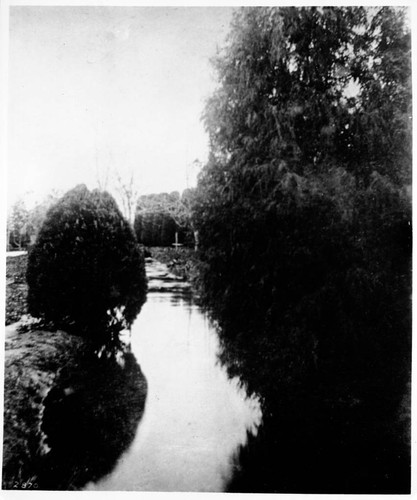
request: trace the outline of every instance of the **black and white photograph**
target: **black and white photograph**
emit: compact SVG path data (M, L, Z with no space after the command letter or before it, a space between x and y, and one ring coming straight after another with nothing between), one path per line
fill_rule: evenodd
M2 283L4 334L2 345L2 491L210 493L332 495L412 495L411 464L412 315L412 9L408 6L371 4L338 6L300 4L168 6L135 3L10 0L1 7L1 37Z

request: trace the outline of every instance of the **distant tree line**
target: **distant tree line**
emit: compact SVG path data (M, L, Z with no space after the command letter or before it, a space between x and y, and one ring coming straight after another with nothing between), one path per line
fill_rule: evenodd
M170 193L162 193L137 196L136 213L133 222L134 229L138 242L146 246L171 246L176 243L191 247L195 245L195 232L191 216L193 198L195 189L185 189L181 196L177 191ZM7 237L6 246L8 250L26 249L35 242L41 226L45 219L48 209L58 201L60 197L57 192L52 192L41 201L36 204L32 209L28 209L23 199L17 200L10 208L7 221Z
M146 246L171 246L175 241L175 234L178 233L179 229L173 218L167 212L144 212L142 213L138 213L135 218L135 230L138 241Z
M13 250L26 248L30 241L29 227L29 215L24 203L23 200L17 200L12 207L8 215L7 222L7 237L6 244L7 250Z
M184 191L181 197L178 192L143 195L138 198L134 227L138 242L146 246L171 246L176 243L188 246L194 246L194 238L191 219L191 203L190 198L193 191L190 189Z
M24 199L18 199L10 208L7 219L7 229L6 250L16 250L27 249L30 245L34 243L44 220L48 209L59 200L59 195L55 190L49 194L41 201L36 204L32 209L28 209L25 203Z

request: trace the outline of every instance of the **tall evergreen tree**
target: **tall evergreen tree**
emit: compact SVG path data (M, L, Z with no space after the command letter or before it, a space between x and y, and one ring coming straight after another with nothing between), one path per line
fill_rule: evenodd
M228 44L215 61L220 86L206 104L205 121L210 137L210 158L199 179L193 217L199 234L202 279L205 297L219 320L225 341L245 338L251 350L252 374L261 361L269 366L260 372L256 389L270 402L274 399L270 394L307 393L320 385L328 398L354 398L396 409L409 377L410 345L410 249L411 245L409 184L411 180L411 101L410 34L405 22L407 11L397 8L332 7L314 8L261 8L243 8L236 13Z
M410 141L411 123L411 100L410 33L404 29L404 10L391 8L374 9L358 8L243 8L236 16L228 47L215 61L221 86L208 102L205 117L211 140L211 149L215 157L230 165L239 160L262 165L265 161L285 160L290 169L302 174L312 168L329 167L328 162L360 163L359 176L365 176L368 171L374 169L393 178L409 179L410 148L404 147L404 140ZM406 161L392 169L392 158L406 153Z

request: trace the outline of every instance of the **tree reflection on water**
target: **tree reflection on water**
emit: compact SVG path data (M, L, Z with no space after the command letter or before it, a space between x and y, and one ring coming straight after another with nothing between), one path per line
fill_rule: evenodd
M139 422L143 414L147 390L147 382L134 356L127 347L122 348L110 350L109 356L91 352L80 361L76 371L63 369L55 384L46 397L41 429L45 436L46 453L41 462L38 481L40 489L78 489L91 480L96 480L111 471L117 460L132 442Z
M248 433L247 443L239 448L234 457L236 472L229 482L227 490L231 492L308 493L408 493L410 488L410 452L407 419L401 414L403 394L400 387L397 396L381 391L370 397L359 400L349 388L339 392L311 372L311 379L288 380L280 370L274 352L276 346L272 337L227 331L218 330L221 341L220 361L225 366L230 377L239 377L249 394L256 394L261 401L263 418L256 434Z

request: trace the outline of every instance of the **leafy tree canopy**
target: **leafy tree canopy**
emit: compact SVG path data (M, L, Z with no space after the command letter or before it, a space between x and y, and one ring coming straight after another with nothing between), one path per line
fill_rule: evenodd
M405 26L405 9L352 7L288 8L243 8L236 14L228 45L214 61L220 84L218 90L208 101L205 116L206 126L210 135L212 155L224 165L263 165L270 162L283 163L290 171L301 174L310 171L328 170L332 164L343 165L361 180L368 182L372 171L387 175L396 182L410 182L411 108L410 32Z

